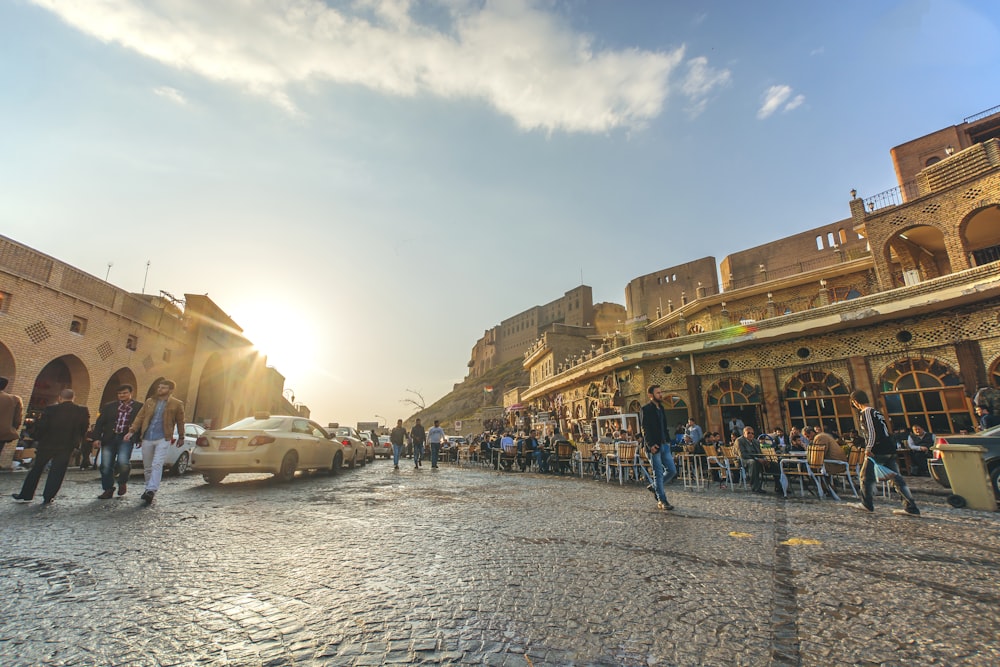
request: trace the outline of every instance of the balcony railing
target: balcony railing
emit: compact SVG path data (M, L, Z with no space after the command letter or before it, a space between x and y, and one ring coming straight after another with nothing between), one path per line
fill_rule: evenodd
M900 205L907 202L921 197L916 179L904 183L903 184L869 197L864 200L866 210L870 213L881 209Z
M994 114L1000 112L1000 106L996 106L968 117L964 118L964 123L969 123Z

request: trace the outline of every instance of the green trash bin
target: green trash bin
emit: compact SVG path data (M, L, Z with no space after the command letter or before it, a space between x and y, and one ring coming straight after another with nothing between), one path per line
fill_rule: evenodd
M946 444L941 443L934 448L942 452L942 459L953 493L964 498L967 507L978 510L997 511L996 500L983 458L984 448L978 445Z

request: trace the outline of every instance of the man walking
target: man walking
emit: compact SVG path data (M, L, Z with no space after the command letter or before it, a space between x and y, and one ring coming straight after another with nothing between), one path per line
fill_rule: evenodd
M38 421L35 434L37 444L36 455L31 469L27 474L19 494L13 494L14 499L20 501L28 501L32 500L42 473L51 461L51 466L43 492L43 502L47 504L51 503L60 489L73 451L78 448L89 426L89 412L87 408L74 403L74 390L66 388L59 393L57 404L46 407Z
M142 406L140 402L133 400L133 386L124 383L117 389L117 400L109 402L102 406L94 428L93 437L101 446L101 462L100 469L103 492L97 497L103 500L113 498L116 473L118 484L118 496L126 495L131 465L130 461L133 448L131 440L125 437Z
M851 406L860 413L862 427L866 436L866 456L861 475L861 502L850 505L859 511L874 512L873 498L876 481L874 461L896 473L888 480L904 500L904 508L892 511L898 515L920 516L920 512L906 483L899 470L896 450L890 432L883 415L869 404L869 398L865 391L857 390L850 395Z
M399 470L399 460L404 447L407 434L403 424L403 419L398 419L395 427L390 433L390 441L392 445L393 451L394 470Z
M147 506L151 504L161 481L164 460L169 446L174 442L173 435L175 427L179 438L183 438L185 431L184 404L171 395L176 386L173 381L165 378L157 382L155 395L147 400L137 414L125 437L131 441L135 433L141 434L145 484L145 490L141 497Z
M10 379L0 376L0 453L7 443L18 439L18 430L21 426L23 414L23 406L21 398L5 391Z
M444 429L439 426L439 420L434 420L433 426L427 431L427 439L430 445L431 453L431 464L432 469L438 468L438 458L441 445L446 439Z
M424 445L426 438L426 433L420 419L416 418L415 424L411 430L410 435L412 441L414 466L416 468L420 468Z
M641 408L641 425L645 446L653 465L655 481L653 491L660 509L674 510L674 506L669 503L665 494L664 486L676 476L677 470L670 449L670 435L662 400L662 392L659 385L651 385L647 391L650 401Z

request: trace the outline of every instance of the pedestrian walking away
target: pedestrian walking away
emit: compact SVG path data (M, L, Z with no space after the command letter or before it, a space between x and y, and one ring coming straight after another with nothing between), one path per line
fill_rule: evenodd
M117 389L117 400L109 402L102 406L93 432L93 438L98 442L101 449L100 464L102 491L98 498L104 500L112 498L117 477L119 497L125 495L131 469L132 441L126 436L143 404L133 399L133 386L124 383Z
M670 504L666 497L664 488L678 473L670 449L670 434L662 399L662 391L659 385L651 385L647 391L649 402L641 408L641 427L643 434L643 445L647 451L654 470L653 492L656 498L659 509L673 510L674 506Z
M157 381L154 396L146 400L125 437L131 440L141 435L145 485L145 490L141 497L147 505L151 504L159 487L162 475L164 461L168 448L175 440L171 437L176 427L179 438L183 438L185 431L184 404L171 395L177 385L171 380L162 378Z
M440 427L439 420L434 420L433 426L427 431L427 439L430 446L431 454L431 465L432 469L438 468L438 459L441 445L446 439L444 429Z
M393 451L394 470L399 470L399 461L405 444L405 440L407 436L407 432L403 426L403 420L398 418L396 426L390 433L390 441Z
M419 418L416 418L415 424L411 430L410 435L412 441L414 466L416 468L421 467L421 463L426 435L425 430Z
M894 510L894 515L919 516L920 512L916 504L905 480L899 470L896 449L884 415L869 404L869 398L866 392L857 389L850 396L851 406L860 412L861 424L866 437L866 456L861 475L861 502L852 504L855 509L871 513L874 509L873 499L876 482L876 463L892 471L889 482L903 499L903 509Z
M36 425L35 436L37 443L36 455L31 469L28 473L18 494L13 494L14 500L31 502L41 476L47 465L52 462L43 491L43 501L46 505L52 502L60 489L73 451L78 448L90 424L89 410L85 407L75 404L74 399L75 395L72 389L67 388L60 392L56 404L46 407Z

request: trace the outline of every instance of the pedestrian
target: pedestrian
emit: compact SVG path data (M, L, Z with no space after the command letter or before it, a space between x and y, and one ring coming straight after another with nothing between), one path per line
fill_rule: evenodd
M398 418L396 426L390 433L390 441L392 445L393 451L394 470L399 470L399 460L405 444L407 433L403 425L403 420Z
M131 439L125 437L143 404L133 399L133 387L128 384L123 384L118 387L116 400L108 402L101 407L93 432L93 438L101 448L100 465L102 492L98 498L103 500L113 498L116 475L118 483L118 496L127 494L127 485L131 469L131 457L133 446Z
M979 430L986 430L995 426L1000 425L1000 418L996 415L992 414L990 406L984 403L976 406L975 410L979 420Z
M859 411L861 424L866 437L866 457L861 474L861 502L850 505L859 511L874 512L873 495L877 480L875 468L876 463L889 469L894 473L888 480L904 500L904 509L892 510L895 515L919 516L920 513L906 482L899 470L896 449L892 436L884 417L880 412L869 404L869 398L866 392L857 389L850 396L851 406Z
M445 431L439 424L439 420L434 420L433 425L427 432L427 439L430 446L431 454L431 465L432 469L438 468L438 459L441 446L446 440Z
M419 417L417 418L413 427L410 432L413 450L414 469L421 467L421 461L423 454L423 450L426 437L426 433Z
M75 404L74 399L75 395L72 389L67 388L60 391L56 404L46 407L36 425L35 436L37 441L35 458L18 494L13 494L14 499L20 501L31 501L46 465L51 464L43 492L43 503L48 504L52 503L62 484L73 451L78 448L90 424L89 410L85 407Z
M16 441L22 421L23 413L23 405L20 397L7 392L6 388L9 383L9 379L5 377L0 377L0 454L8 442Z
M673 510L674 506L669 503L666 497L664 488L678 473L670 449L670 435L662 400L663 398L660 386L653 384L646 390L650 401L641 408L641 427L643 434L643 441L654 470L654 483L650 489L656 498L658 507L662 509Z
M177 385L171 380L162 378L157 381L154 396L146 400L127 432L125 437L130 440L141 435L145 485L145 489L141 497L147 506L151 504L160 484L165 456L170 445L174 442L173 434L175 427L179 438L183 438L185 431L184 403L171 395Z

